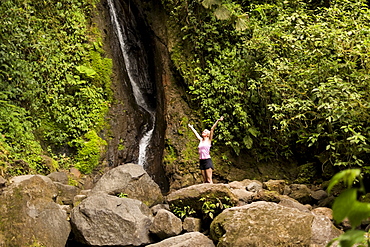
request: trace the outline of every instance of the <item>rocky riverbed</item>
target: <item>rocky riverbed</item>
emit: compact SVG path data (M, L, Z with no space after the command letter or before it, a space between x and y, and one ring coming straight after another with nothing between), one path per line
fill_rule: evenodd
M0 246L134 246L276 246L324 246L333 238L339 236L343 231L332 223L332 212L329 206L334 198L319 187L311 188L302 184L288 184L282 180L271 180L263 183L255 180L236 181L225 184L201 184L189 186L163 195L160 188L150 177L140 165L126 164L117 167L104 174L91 189L86 190L68 184L68 175L64 172L56 172L47 176L35 175L18 176L8 180L0 179L1 192L0 197Z

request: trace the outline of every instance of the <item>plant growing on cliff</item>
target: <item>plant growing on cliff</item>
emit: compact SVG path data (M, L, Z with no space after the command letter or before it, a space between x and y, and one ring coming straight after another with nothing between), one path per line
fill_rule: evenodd
M76 140L74 145L76 145L78 152L76 156L76 160L77 162L75 166L78 169L83 173L88 174L92 172L94 168L98 165L101 155L104 151L105 146L107 145L106 141L99 137L96 132L92 130L85 134L83 138Z
M112 63L110 59L104 58L100 33L91 22L93 9L97 1L53 0L48 2L40 0L30 1L5 0L0 2L0 73L0 145L1 149L0 166L3 170L16 166L15 161L22 160L29 166L29 170L33 172L45 172L44 165L40 155L49 153L53 157L52 152L70 154L74 151L68 144L79 138L92 129L97 130L102 128L105 114L111 101L110 82Z

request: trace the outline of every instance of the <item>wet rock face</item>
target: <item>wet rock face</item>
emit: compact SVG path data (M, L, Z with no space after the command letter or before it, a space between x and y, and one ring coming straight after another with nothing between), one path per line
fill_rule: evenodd
M154 125L153 135L147 149L147 164L144 168L148 173L161 187L165 191L168 186L162 165L162 160L164 145L164 130L165 132L163 93L163 74L166 70L163 66L163 60L169 59L164 57L167 53L166 48L154 33L152 27L148 25L148 20L144 17L143 8L144 4L139 1L128 1L112 0L116 8L118 20L121 25L121 29L125 37L125 43L128 55L131 61L129 66L126 64L118 38L112 22L107 1L104 1L99 10L101 18L99 22L105 33L105 49L113 60L113 90L115 102L111 107L109 116L110 122L110 131L106 133L108 141L107 162L109 166L114 167L126 163L138 163L139 155L139 142L148 126ZM142 96L148 107L155 114L155 124L151 119L150 114L139 105L135 99L132 86L129 80L135 80L142 92ZM152 9L160 9L155 1L145 1L145 7ZM128 70L132 71L129 75Z

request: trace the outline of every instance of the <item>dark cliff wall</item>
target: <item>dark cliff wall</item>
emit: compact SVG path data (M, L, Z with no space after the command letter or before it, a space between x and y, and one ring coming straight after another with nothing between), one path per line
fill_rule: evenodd
M143 134L143 130L149 118L148 114L139 107L136 103L129 80L117 36L112 25L107 1L103 0L99 6L99 15L96 19L99 26L104 31L105 37L104 41L106 50L113 60L113 89L115 101L111 108L108 116L110 125L110 130L105 134L108 142L108 148L106 158L107 166L113 167L127 163L137 163L139 154L139 141ZM162 48L163 44L154 33L148 23L144 15L143 8L145 4L134 1L122 1L116 1L119 20L129 26L129 35L135 36L134 39L141 39L144 49L139 49L133 44L129 44L133 49L137 48L135 56L140 57L142 52L145 52L145 56L148 63L147 68L150 79L151 84L145 96L150 103L150 107L154 108L156 121L152 139L148 147L147 156L147 164L145 168L152 177L161 187L165 192L168 188L168 183L162 165L162 161L164 145L164 134L165 128L164 117L163 76L163 54L166 55L166 49ZM151 4L155 6L154 0Z

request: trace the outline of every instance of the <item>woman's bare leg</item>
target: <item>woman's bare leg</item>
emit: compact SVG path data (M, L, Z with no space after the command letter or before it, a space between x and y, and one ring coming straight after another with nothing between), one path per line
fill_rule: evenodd
M203 182L206 183L207 183L207 179L206 170L201 170L202 176L203 178Z
M212 178L212 168L209 168L205 170L205 182L207 183L211 183L211 184L213 183Z

